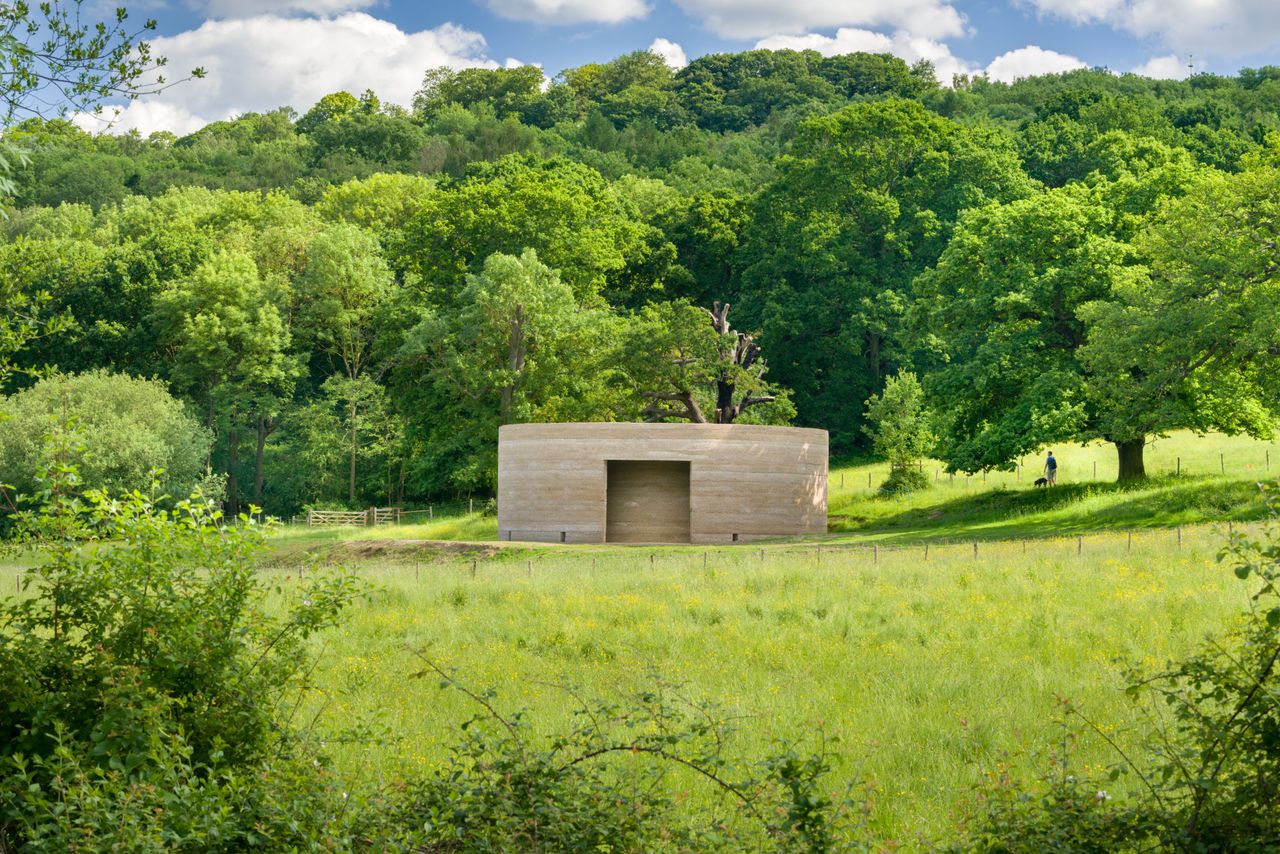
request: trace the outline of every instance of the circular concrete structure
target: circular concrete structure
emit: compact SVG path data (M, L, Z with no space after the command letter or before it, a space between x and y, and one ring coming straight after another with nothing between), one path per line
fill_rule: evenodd
M746 425L616 423L508 424L499 431L498 525L500 539L576 543L729 543L774 536L826 533L828 438L825 430Z

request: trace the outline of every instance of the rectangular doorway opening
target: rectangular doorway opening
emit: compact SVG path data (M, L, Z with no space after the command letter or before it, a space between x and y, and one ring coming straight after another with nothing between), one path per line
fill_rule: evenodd
M609 460L607 464L606 522L606 542L627 543L690 543L690 463L686 461L655 461Z

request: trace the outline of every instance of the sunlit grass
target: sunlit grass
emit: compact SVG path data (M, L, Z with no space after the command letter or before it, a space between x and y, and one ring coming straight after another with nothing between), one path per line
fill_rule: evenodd
M1059 487L1038 490L1031 484L1041 473L1042 457L1026 457L1020 471L950 476L935 461L924 464L935 483L928 489L903 497L881 498L877 489L888 473L887 464L875 463L832 467L829 496L829 531L858 538L902 540L1048 536L1109 528L1167 527L1212 521L1259 519L1263 511L1255 483L1280 471L1280 444L1241 437L1179 433L1158 440L1146 452L1147 481L1117 485L1115 448L1103 443L1052 448L1060 461Z
M1180 549L1173 531L1106 534L1031 542L983 542L975 559L971 543L878 548L783 544L705 549L589 547L502 551L478 561L463 556L360 566L379 591L326 639L316 680L330 693L322 714L323 726L338 730L364 719L391 739L382 745L335 745L338 762L355 779L391 781L441 763L462 722L476 711L456 692L439 692L435 679L410 679L419 666L408 649L424 649L476 688L496 688L501 708L527 707L543 732L570 727L573 701L559 684L598 698L616 698L646 686L657 675L684 682L689 696L717 701L742 730L732 746L738 756L758 759L778 740L806 737L820 726L840 739L839 782L865 778L875 784L874 824L883 836L908 843L917 835L946 834L983 769L1006 757L1025 768L1057 744L1056 697L1070 697L1124 744L1136 740L1134 712L1122 695L1118 660L1153 667L1192 648L1244 605L1243 586L1213 560L1222 538L1210 527L1185 528ZM1085 739L1079 761L1097 766L1116 759L1104 745Z

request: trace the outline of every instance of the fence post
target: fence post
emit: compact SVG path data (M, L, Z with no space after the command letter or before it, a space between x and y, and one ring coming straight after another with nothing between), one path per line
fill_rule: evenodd
M873 563L878 565L878 544L873 544Z
M844 473L842 472L840 476L840 487L843 488L844 486Z
M1097 463L1096 459L1093 463L1093 479L1096 480L1097 478Z
M1182 546L1182 531L1181 526L1177 526L1176 533L1177 531L1177 545L1180 550Z
M1127 548L1127 552L1132 552L1132 543L1133 535L1132 531L1129 531L1128 534Z
M1176 474L1180 476L1181 467L1180 460L1180 456L1178 456L1177 459L1177 463Z
M973 544L973 554L975 561L978 557L978 543L975 541Z
M309 528L313 525L313 518L314 510L307 510L307 519L306 523Z
M1224 453L1220 453L1220 473L1225 475L1225 457Z
M867 485L869 489L872 487L872 475L871 471L868 471L867 476Z
M473 558L471 572L471 577L474 578L476 577L478 563L477 559Z
M469 513L474 513L474 498L469 498Z
M924 560L927 561L928 559L929 547L929 543L926 541L924 545Z
M1077 550L1077 554L1078 556L1082 554L1083 539L1082 535L1078 535Z
M527 562L527 573L531 578L532 572L532 561L530 558Z

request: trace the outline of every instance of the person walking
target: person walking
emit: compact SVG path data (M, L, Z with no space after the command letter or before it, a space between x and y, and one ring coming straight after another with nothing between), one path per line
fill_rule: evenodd
M1052 451L1049 451L1044 466L1044 472L1046 480L1048 486L1056 485L1057 471L1057 461Z

